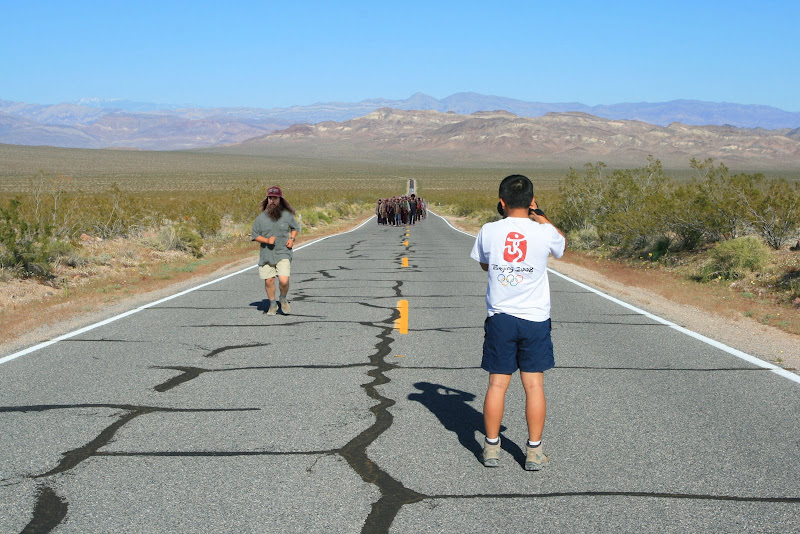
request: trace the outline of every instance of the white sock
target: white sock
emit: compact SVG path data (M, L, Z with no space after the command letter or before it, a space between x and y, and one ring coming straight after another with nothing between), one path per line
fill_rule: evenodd
M487 437L485 438L486 442L492 445L496 445L500 440L499 435L497 438L491 439Z
M541 440L537 441L538 442L533 442L529 440L528 441L527 443L529 447L533 448L537 447L541 445Z

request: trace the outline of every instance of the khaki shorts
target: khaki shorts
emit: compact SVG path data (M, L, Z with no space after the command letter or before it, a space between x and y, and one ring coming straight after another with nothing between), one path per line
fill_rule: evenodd
M261 279L270 279L275 277L276 275L282 277L290 277L290 260L286 258L283 258L274 266L267 263L262 266L259 266L259 275Z

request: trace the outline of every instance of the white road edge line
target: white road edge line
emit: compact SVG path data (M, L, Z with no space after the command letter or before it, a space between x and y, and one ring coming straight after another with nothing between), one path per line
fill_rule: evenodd
M690 330L618 299L560 273L548 267L549 272L584 289L596 294L630 310L640 314L650 319L667 326L748 362L759 367L770 370L776 374L800 384L800 376L773 364ZM429 212L441 218L452 228L457 231L475 238L475 235L456 228L445 218L429 210Z
M0 359L0 364L2 364L52 345L60 341L71 338L126 317L141 311L189 293L202 288L226 279L243 273L258 266L254 265L249 267L202 284L161 299L144 305L134 309L57 337L51 340L36 345L1 358ZM324 237L302 245L294 250L298 251L330 238L349 233L359 229L370 221L376 217L372 216L350 230Z

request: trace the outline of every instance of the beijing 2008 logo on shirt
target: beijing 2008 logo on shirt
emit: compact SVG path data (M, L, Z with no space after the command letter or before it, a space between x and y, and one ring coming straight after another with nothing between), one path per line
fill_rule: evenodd
M525 260L527 249L527 242L524 235L512 231L506 237L504 249L504 260L508 262L521 262Z

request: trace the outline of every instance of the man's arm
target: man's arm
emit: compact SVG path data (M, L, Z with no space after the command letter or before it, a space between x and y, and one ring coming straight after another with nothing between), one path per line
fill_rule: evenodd
M292 248L295 242L297 234L299 233L299 225L294 215L293 214L289 223L290 235L286 243L286 247L290 249Z
M258 219L253 223L251 237L251 241L259 242L260 243L271 245L275 243L275 236L266 237L261 235L262 231L262 226L258 223Z
M290 233L290 235L286 243L287 248L291 249L293 246L295 242L296 236L298 233L297 229L293 229Z

